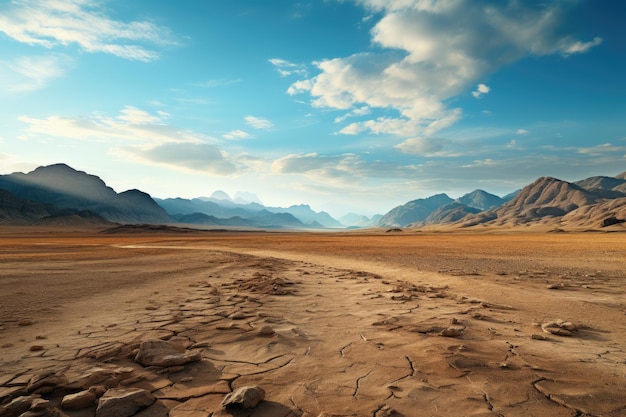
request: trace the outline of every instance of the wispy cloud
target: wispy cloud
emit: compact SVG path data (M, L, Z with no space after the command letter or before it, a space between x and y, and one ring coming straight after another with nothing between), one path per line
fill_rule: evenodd
M16 41L23 43L51 48L62 46L76 45L84 51L92 53L98 52L114 55L124 59L148 62L159 58L158 52L145 46L147 44L162 46L175 43L169 29L148 21L121 22L108 16L100 1L82 0L15 0L0 6L0 31Z
M232 140L239 139L244 139L251 138L252 136L246 132L241 130L233 130L222 136L226 139Z
M242 79L217 79L194 83L192 85L196 87L207 88L212 88L233 85L242 82Z
M279 58L272 58L268 60L275 68L278 73L283 77L294 75L307 76L308 72L306 66L302 64L298 64Z
M62 77L73 64L73 60L66 55L56 54L50 54L41 56L27 56L19 57L11 61L0 61L0 89L10 92L25 92L38 90L46 87L52 80Z
M162 112L150 113L132 106L125 106L116 117L99 113L78 117L68 117L55 115L44 118L35 118L24 115L18 119L26 124L25 133L22 137L26 139L36 136L43 136L82 140L105 140L115 139L134 142L142 142L151 144L166 143L199 143L213 139L208 136L187 130L179 129L166 123L167 113Z
M198 143L169 143L160 145L148 147L126 147L113 149L111 153L119 157L153 165L162 166L179 170L191 172L196 172L218 176L226 176L235 174L239 172L239 168L235 161L224 151L214 144Z
M584 53L600 43L600 38L585 42L566 36L561 36L563 25L562 3L530 4L523 2L511 2L460 0L450 1L358 0L359 4L381 16L371 31L372 42L379 50L358 53L345 57L327 59L313 63L319 71L318 75L292 83L287 92L291 95L309 93L313 107L348 111L365 106L385 111L385 115L375 117L352 123L339 131L345 135L366 132L407 137L430 136L458 121L462 115L462 109L449 107L450 99L466 92L481 79L501 68L529 55L540 56L559 54ZM473 95L478 98L489 92L488 85L479 84ZM397 116L391 114L390 109L397 111Z
M41 139L46 140L53 138L60 141L67 140L79 140L97 142L107 146L111 155L143 163L219 176L233 175L246 170L258 162L247 156L231 156L223 148L219 141L212 137L198 132L178 128L167 123L170 115L164 111L151 112L132 106L125 106L117 115L111 116L101 113L96 113L81 117L53 116L45 118L35 118L23 115L18 119L27 125L20 139L26 140ZM250 136L242 131L232 131L233 138L244 138Z
M256 129L262 129L264 130L271 129L274 125L270 120L262 117L248 116L247 115L244 119L248 125Z

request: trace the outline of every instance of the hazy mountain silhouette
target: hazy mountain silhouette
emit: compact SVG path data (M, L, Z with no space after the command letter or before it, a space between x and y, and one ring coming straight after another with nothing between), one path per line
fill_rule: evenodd
M325 212L314 212L309 205L304 204L291 206L286 208L276 207L267 207L255 202L243 204L233 202L227 194L221 191L216 191L209 198L203 197L191 199L174 198L164 199L156 199L157 203L173 217L179 219L181 215L188 215L196 213L201 213L211 217L226 219L237 217L244 219L255 219L254 223L258 221L260 216L267 216L267 212L277 215L287 213L293 216L304 225L314 222L324 227L342 227L343 225ZM291 218L285 217L285 227L294 227ZM274 216L273 223L279 220L280 216ZM227 198L214 198L214 196L221 197ZM190 220L188 223L194 224Z
M23 225L37 224L42 225L107 225L112 224L96 213L88 210L61 209L51 204L44 204L30 200L20 198L3 189L0 189L0 224Z
M52 205L59 209L70 209L78 211L88 210L99 215L108 221L124 223L165 223L173 221L165 211L152 200L149 195L137 190L130 190L119 194L105 184L99 177L76 170L64 164L57 164L48 166L39 167L30 173L16 173L0 176L0 187L17 197L39 203Z

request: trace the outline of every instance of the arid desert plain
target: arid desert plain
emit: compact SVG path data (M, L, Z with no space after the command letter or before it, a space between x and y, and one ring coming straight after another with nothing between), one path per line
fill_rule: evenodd
M318 233L157 230L123 228L112 234L93 229L75 230L16 227L0 229L0 416L140 416L145 417L282 416L626 416L626 241L624 233L464 232L375 231ZM225 396L241 387L256 387L265 394L261 403L223 406Z

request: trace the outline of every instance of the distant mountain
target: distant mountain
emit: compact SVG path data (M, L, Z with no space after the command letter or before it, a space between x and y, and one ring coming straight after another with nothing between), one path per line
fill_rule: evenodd
M323 211L319 212L315 212L309 205L303 204L299 205L293 205L287 208L271 207L266 207L267 210L274 213L280 213L282 212L291 214L302 222L307 223L315 222L323 227L330 228L334 227L339 228L344 226L342 224L327 213Z
M438 208L429 215L420 225L442 224L453 223L469 215L481 212L481 210L456 201Z
M293 216L304 225L312 222L316 222L323 227L343 227L343 225L325 212L316 212L312 210L310 206L304 204L300 205L294 205L287 208L275 207L266 207L260 204L254 202L245 204L240 204L228 199L217 199L213 196L224 197L225 193L221 192L215 192L208 198L183 199L179 198L161 199L156 199L156 202L171 215L177 218L181 215L200 213L217 218L224 219L228 219L234 217L239 217L243 219L256 219L258 221L259 216L266 216L267 212L275 214L287 213ZM286 224L281 225L287 227L294 227L295 226L290 218L285 217ZM272 221L276 221L279 217L275 217Z
M471 208L481 211L488 210L499 206L503 204L505 200L495 195L479 189L478 189L457 199L456 202L460 203Z
M233 202L233 201L228 194L221 190L216 190L218 191L213 192L209 198L209 200L224 200L228 201Z
M272 213L265 210L260 212L256 216L249 218L243 218L238 216L234 216L229 218L220 218L202 213L196 213L180 215L173 216L178 222L182 223L209 226L249 227L270 228L303 228L308 227L292 215L288 213Z
M403 227L407 225L419 222L423 222L432 213L439 208L454 201L450 197L445 194L439 194L423 199L419 199L411 201L403 205L396 207L383 216L378 222L378 227Z
M62 209L50 204L44 204L37 202L20 198L3 189L0 189L0 224L21 225L71 225L75 226L82 225L110 225L111 223L95 213L88 210L79 211L71 209Z
M165 211L156 204L149 195L137 190L130 190L119 194L105 184L99 177L75 170L64 163L40 167L29 173L16 173L0 176L0 188L8 191L18 198L34 201L45 205L50 204L59 209L70 209L79 212L85 210L95 213L109 221L124 223L167 223L172 221Z
M226 207L219 204L220 199L216 201L200 198L189 199L177 198L170 198L166 199L155 199L158 205L162 207L166 212L173 216L197 213L201 213L219 218L227 218L237 216L244 218L253 217L255 213L261 211L263 207L246 208L244 206L229 204Z
M581 207L596 203L603 198L603 194L595 191L590 191L575 184L550 177L541 177L533 183L523 188L514 199L496 209L463 218L459 223L466 227L481 224L489 224L499 226L511 226L534 223L550 223L568 213Z
M383 216L379 214L375 215L370 218L364 215L360 215L355 213L348 213L337 220L342 224L347 227L352 228L364 228L375 227Z

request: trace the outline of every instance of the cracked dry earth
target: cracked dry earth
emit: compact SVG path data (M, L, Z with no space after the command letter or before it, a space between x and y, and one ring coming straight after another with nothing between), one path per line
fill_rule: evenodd
M547 288L540 271L502 285L502 275L477 277L475 272L431 273L365 262L269 250L217 247L215 240L209 243L120 237L103 239L5 239L2 244L0 271L2 296L0 332L0 416L13 416L8 406L18 398L36 393L48 402L47 412L27 411L34 415L96 416L96 400L78 409L66 409L60 404L65 396L87 389L103 392L112 388L138 388L149 391L156 399L152 405L126 414L145 417L268 416L626 416L626 368L624 278L614 274L612 280L572 281ZM147 366L133 360L142 341L165 340L197 359L181 365ZM256 385L266 390L265 399L252 410L225 409L220 405L226 394L239 387ZM553 328L571 331L567 338Z

